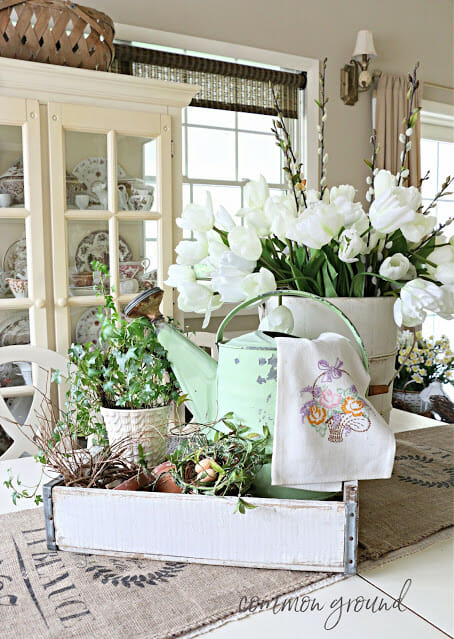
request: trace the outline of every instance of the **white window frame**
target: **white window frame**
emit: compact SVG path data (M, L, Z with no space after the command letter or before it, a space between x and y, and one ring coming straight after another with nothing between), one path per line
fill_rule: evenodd
M318 139L319 109L314 101L319 95L319 60L300 56L230 43L129 25L116 24L116 39L124 41L139 42L194 51L215 56L220 56L240 59L261 64L277 66L294 71L305 71L307 75L307 87L302 93L304 117L300 124L301 154L304 172L309 184L319 184Z
M439 141L454 142L454 104L450 104L426 100L422 100L421 109L421 137Z
M421 138L433 140L439 142L445 142L454 143L454 105L426 100L422 100L421 107ZM424 323L423 334L427 336L436 332L435 328L437 321L437 316L434 314L428 316ZM454 332L451 330L449 335L452 342L454 339ZM430 198L425 198L424 203L430 202ZM449 201L452 201L452 195Z

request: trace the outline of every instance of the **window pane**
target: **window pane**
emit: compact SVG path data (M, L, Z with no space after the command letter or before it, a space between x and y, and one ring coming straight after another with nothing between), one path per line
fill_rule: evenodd
M450 218L454 218L454 201L443 201L443 200L438 203L436 210L437 216L437 220L439 224L444 224ZM454 234L454 221L443 231L448 237L452 237Z
M107 210L107 136L103 134L97 134L73 131L65 131L66 151L66 205L68 209L87 209L91 208ZM81 198L75 198L79 195L86 196Z
M234 128L235 124L235 113L231 111L198 107L187 107L187 122L191 124L197 124L205 126L210 126Z
M270 132L273 122L273 116L259 114L255 114L245 113L240 112L238 115L238 128L243 129L268 133Z
M238 175L239 179L257 179L261 173L269 183L281 183L280 158L280 150L275 144L274 137L250 133L239 133L238 136Z
M11 207L24 207L24 178L22 148L22 130L20 126L0 125L0 195L0 207L4 208Z
M210 192L212 196L214 212L221 204L233 216L241 207L241 187L220 186L206 185L194 185L193 188L194 198L194 202L197 203L203 204L205 200L205 195L206 191Z
M435 140L423 139L421 141L421 176L424 177L428 170L430 171L429 178L423 181L421 189L423 198L431 198L436 194L437 178L437 143Z
M28 297L27 248L25 236L25 225L23 220L3 219L0 222L0 255L3 267L0 271L0 298L10 298L14 297L21 298Z
M127 260L120 259L120 294L134 294L156 284L157 276L158 259L157 244L157 221L145 221L135 220L133 221L121 221L119 225L119 234L122 239L130 249L131 255Z
M81 296L94 295L93 284L93 269L90 263L95 260L107 265L109 264L109 240L108 223L104 221L69 221L68 226L68 234L69 282L69 292L71 296Z
M214 130L194 129L188 129L188 176L192 178L204 178L222 180L222 179L235 180L235 136L234 132Z
M127 210L150 211L153 207L155 196L155 186L150 183L156 184L156 140L151 138L117 135L118 151L118 210Z
M439 142L439 165L438 186L439 189L448 175L451 176L453 175L454 162L454 143L444 142Z

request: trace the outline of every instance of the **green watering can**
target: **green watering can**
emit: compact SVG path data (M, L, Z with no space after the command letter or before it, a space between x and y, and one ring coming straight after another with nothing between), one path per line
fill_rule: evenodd
M153 322L159 342L166 350L175 375L183 391L191 400L190 407L196 421L201 424L212 423L227 413L233 412L235 420L245 425L254 433L262 433L263 424L267 426L273 436L277 383L277 346L274 338L282 335L258 330L227 341L223 337L226 326L241 310L258 303L272 296L296 296L315 300L339 315L348 326L360 351L364 365L368 371L368 359L362 340L353 324L339 309L325 299L302 291L281 290L267 293L241 303L228 314L219 327L216 339L219 351L218 362L165 320L158 309L164 293L157 287L143 292L128 304L124 312L128 318L146 316ZM276 486L271 486L271 464L262 468L255 480L255 494L261 497L293 499L325 499L334 494Z

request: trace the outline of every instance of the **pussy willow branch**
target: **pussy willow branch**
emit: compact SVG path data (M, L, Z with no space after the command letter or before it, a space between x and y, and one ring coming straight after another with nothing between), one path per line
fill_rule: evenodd
M412 129L412 124L411 120L413 115L413 104L416 91L419 86L419 80L417 80L417 70L419 67L419 62L417 62L413 70L413 74L409 74L409 81L411 86L410 93L408 112L404 134L405 140L404 145L404 149L402 153L401 169L398 176L397 185L399 186L402 180L402 172L405 168L405 163L407 152L407 146L409 139L406 132L408 129Z
M439 199L451 194L446 192L451 184L454 180L454 177L448 176L445 181L442 185L442 187L439 192L435 195L433 199L423 212L424 215L428 213L436 204Z
M299 184L303 183L302 164L298 164L297 159L292 147L290 135L286 126L284 118L281 110L279 104L274 87L270 83L270 87L277 116L277 121L274 121L275 127L273 131L283 151L285 163L292 183L292 188L297 210L300 208L300 203L298 195L296 191L295 183L293 178L296 174ZM306 208L306 199L303 187L301 193L304 205ZM283 133L283 140L278 130L281 129Z
M326 186L326 171L324 155L325 141L324 137L325 135L326 105L327 101L325 93L326 68L327 64L327 58L324 58L322 65L322 70L320 74L320 107L322 116L321 119L320 142L320 198L322 199Z

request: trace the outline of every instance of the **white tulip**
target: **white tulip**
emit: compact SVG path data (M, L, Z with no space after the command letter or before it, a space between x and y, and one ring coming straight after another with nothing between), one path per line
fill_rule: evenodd
M177 264L186 265L195 265L208 256L208 243L205 234L199 234L197 240L182 240L176 247L177 258L176 260Z
M251 228L237 226L228 233L228 241L230 248L235 254L244 259L252 261L258 260L262 252L262 246L259 238L255 230Z
M318 201L305 210L290 226L287 233L288 238L296 241L301 245L305 245L311 248L318 249L327 244L338 235L343 223L342 215L339 214L334 206Z
M256 234L260 237L265 237L269 235L271 226L270 221L264 211L260 209L250 209L245 216L245 221L247 226L255 231Z
M428 261L432 262L438 266L439 265L449 262L454 262L454 246L448 245L436 247L427 257Z
M216 227L220 230L227 231L227 232L231 230L235 227L235 223L231 216L228 212L223 206L219 206L215 214L215 223Z
M223 275L216 271L212 277L212 284L213 290L219 293L223 302L238 303L247 298L243 290L244 275L230 276Z
M351 185L340 185L337 187L332 187L330 190L330 203L335 203L338 198L352 202L353 202L355 195L357 190Z
M183 283L196 281L196 276L194 271L192 267L188 265L172 264L174 265L169 266L168 273L168 278L165 284L169 286L179 288Z
M229 250L228 246L224 243L219 235L216 231L211 231L207 233L208 245L208 250L209 254L208 259L211 265L215 268L217 268L220 262L222 255Z
M375 199L370 208L369 214L370 220L374 228L380 232L386 234L391 233L402 227L406 224L414 222L417 215L416 210L418 208L421 196L415 187L406 188L404 187L393 187L383 192ZM418 195L413 192L414 188Z
M245 200L247 208L257 208L261 209L264 207L265 203L269 196L269 190L268 185L264 177L261 174L258 181L250 181L245 185L244 190Z
M243 281L243 290L247 300L262 294L273 291L277 289L275 278L272 272L267 269L262 267L259 272L248 274Z
M387 191L397 183L396 178L390 171L382 169L378 171L374 178L374 189L377 198L383 193Z
M188 282L182 284L179 290L178 307L184 312L206 313L208 311L214 310L218 308L223 304L219 295L214 295L212 290L208 286L198 283Z
M409 327L416 326L423 322L426 317L426 311L431 311L437 313L443 310L444 304L447 304L443 297L447 294L440 287L433 283L419 278L415 278L403 286L400 292L400 304L396 303L394 308L396 323Z
M281 305L276 307L261 320L259 327L259 330L291 334L294 328L294 318L292 312L285 306Z
M211 196L209 192L206 192L206 199L205 206L194 204L188 204L184 209L181 217L176 219L176 223L180 228L196 232L206 232L212 229L214 221L213 209Z
M454 318L454 285L444 285L440 287L442 293L442 297L440 307L438 313L442 318L450 320Z
M424 311L417 310L412 314L409 309L404 309L402 301L399 297L394 304L393 310L395 323L400 327L404 327L409 328L421 325L425 319L427 315Z
M397 280L407 279L405 278L410 268L410 262L407 257L400 253L397 253L384 260L379 269L379 274L390 279Z
M443 284L450 285L454 285L454 262L446 262L437 266L434 273L434 278L439 281Z
M235 254L230 250L222 254L220 260L219 269L217 270L223 269L223 274L242 275L253 272L256 266L256 261L247 260Z
M418 243L426 236L433 231L436 221L436 217L422 214L418 212L413 221L402 225L401 229L404 236L407 240L413 243Z
M349 229L345 229L341 234L339 240L339 251L338 255L340 260L346 263L358 262L358 255L364 252L365 246L364 242L359 233L355 228L351 228Z

